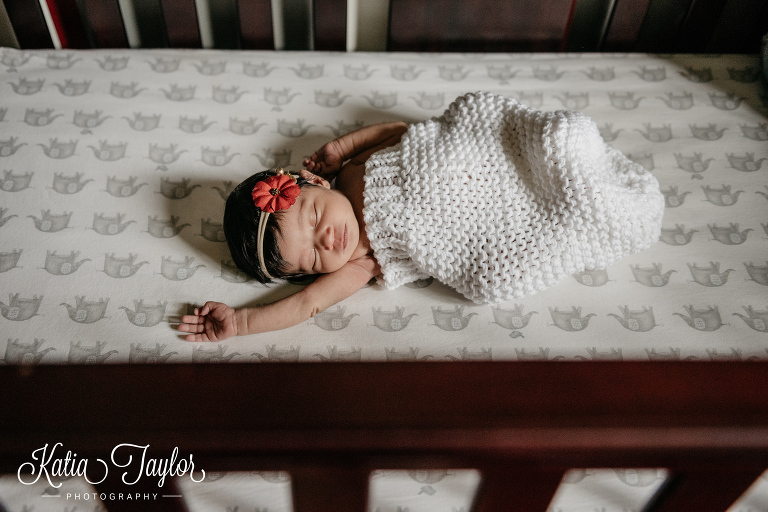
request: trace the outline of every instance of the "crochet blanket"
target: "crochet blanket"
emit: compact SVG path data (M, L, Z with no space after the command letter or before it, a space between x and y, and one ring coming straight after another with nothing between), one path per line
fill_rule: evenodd
M604 142L594 121L575 111L541 112L505 97L487 93L475 93L458 97L441 117L411 125L398 146L374 154L366 165L364 215L367 233L376 257L381 266L383 283L389 288L432 276L476 303L496 303L538 292L579 271L605 268L628 255L647 248L659 239L664 202L657 180L647 170Z

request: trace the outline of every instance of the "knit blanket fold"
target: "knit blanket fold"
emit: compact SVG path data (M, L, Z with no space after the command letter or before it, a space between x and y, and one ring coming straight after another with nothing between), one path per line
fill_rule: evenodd
M372 155L366 165L363 215L374 255L382 269L381 283L390 289L431 275L476 303L496 303L538 292L579 271L606 267L628 255L647 248L658 240L665 203L654 175L603 141L594 122L582 113L570 111L541 112L504 97L487 93L474 93L458 97L440 117L411 125L399 144Z

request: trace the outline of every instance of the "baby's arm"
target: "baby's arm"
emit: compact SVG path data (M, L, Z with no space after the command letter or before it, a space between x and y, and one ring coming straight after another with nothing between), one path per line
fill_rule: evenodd
M362 163L372 154L379 150L396 144L408 128L408 124L401 122L393 122L370 125L341 136L326 144L303 162L306 169L313 173L320 175L329 180L333 179L340 169L345 161L352 159L358 160Z
M235 310L221 303L207 303L193 315L185 315L178 329L190 333L186 337L186 341L220 341L234 335L247 335L283 329L296 325L310 318L331 306L347 298L360 289L372 278L381 272L373 257L366 256L346 263L341 269L332 273L323 275L299 292L276 302L262 306ZM218 313L222 318L209 317Z

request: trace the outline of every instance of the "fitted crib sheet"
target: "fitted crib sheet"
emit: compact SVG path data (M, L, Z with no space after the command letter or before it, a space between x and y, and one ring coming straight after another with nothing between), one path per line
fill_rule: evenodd
M188 51L24 51L1 49L0 58L0 349L4 363L233 362L359 360L768 359L768 163L768 95L759 80L759 60L752 56L557 54L368 54ZM254 171L277 166L298 170L301 160L331 138L369 123L393 120L419 121L440 114L455 96L478 89L506 95L540 109L579 109L596 120L604 139L655 173L667 201L661 242L604 270L579 274L535 296L491 306L476 306L431 279L390 291L371 284L346 301L289 330L210 344L188 344L173 330L181 314L209 299L237 307L271 301L299 289L288 283L266 286L250 281L232 265L220 226L224 201L231 188ZM478 476L472 471L390 472L383 468L372 477L372 511L466 510ZM661 470L587 470L568 474L550 510L557 512L637 510L664 478ZM230 473L186 489L193 510L290 510L288 475L278 473ZM44 511L96 504L49 499L89 488L72 478L59 489L22 487L12 476L0 479L0 499L11 511L27 506ZM768 480L762 478L736 511L768 508Z

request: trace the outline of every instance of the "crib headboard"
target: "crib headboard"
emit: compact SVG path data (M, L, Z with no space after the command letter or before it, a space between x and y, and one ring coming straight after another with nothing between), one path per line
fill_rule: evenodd
M768 0L541 0L532 4L526 0L369 0L389 7L389 19L370 19L361 0L291 0L2 0L21 48L75 48L164 47L187 48L320 50L341 51L356 48L353 34L371 29L372 24L387 23L386 40L378 48L393 51L609 51L719 53L757 53L761 36L768 31ZM354 14L348 27L348 11Z

